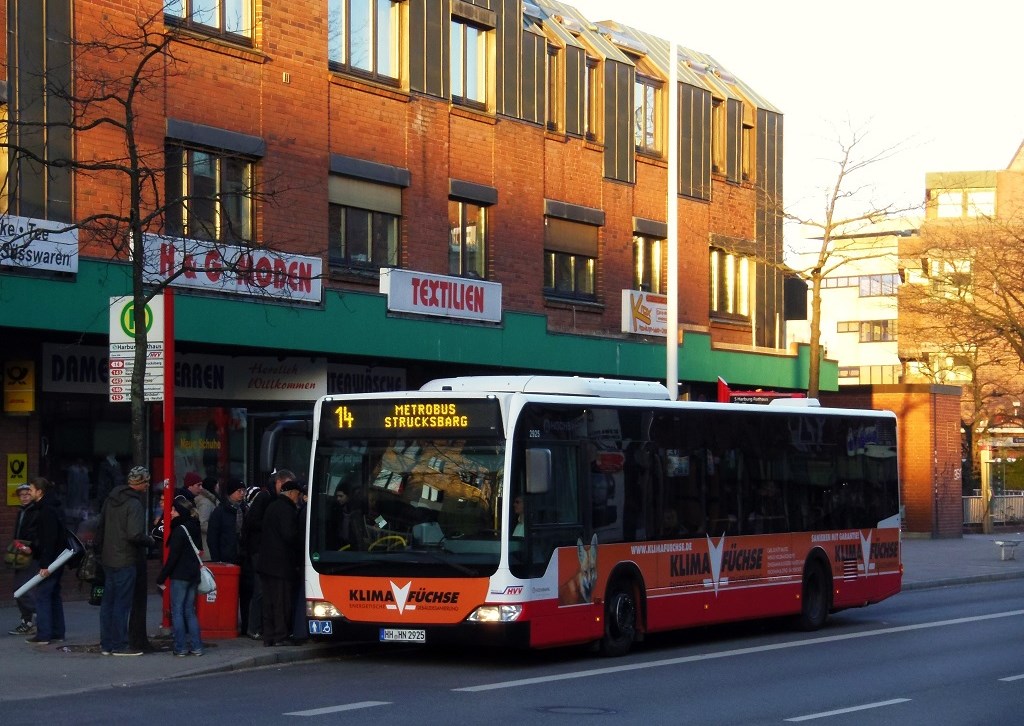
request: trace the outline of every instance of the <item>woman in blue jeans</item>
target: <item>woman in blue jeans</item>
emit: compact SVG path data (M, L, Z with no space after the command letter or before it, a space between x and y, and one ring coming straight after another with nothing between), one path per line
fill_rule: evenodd
M199 521L193 514L194 509L184 497L179 496L174 500L167 559L156 581L162 585L169 577L171 584L171 617L173 637L173 653L180 658L189 654L199 656L204 653L196 610L197 589L200 578L200 566L199 557L194 548L201 539L201 530Z

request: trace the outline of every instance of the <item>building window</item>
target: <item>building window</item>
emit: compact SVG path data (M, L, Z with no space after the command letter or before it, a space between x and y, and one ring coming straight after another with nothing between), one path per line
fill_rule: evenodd
M946 297L964 297L968 299L972 296L973 277L971 260L962 259L948 260L932 258L922 261L926 264L928 277L935 294Z
M559 130L564 96L561 68L561 49L557 46L548 43L546 57L546 124L548 129L554 131Z
M633 289L659 294L663 293L662 284L662 263L665 240L639 235L633 235Z
M224 36L230 39L241 39L251 44L254 19L252 0L167 0L164 10L166 20L173 24L194 29L209 34Z
M548 296L589 301L596 301L596 271L598 248L598 233L599 227L558 218L545 217L544 292Z
M545 270L544 293L552 296L590 300L596 299L595 290L596 258L545 250Z
M859 324L859 342L863 343L880 342L893 342L897 340L897 320L876 320L874 321L861 321Z
M712 168L713 172L725 173L726 167L727 143L727 122L726 105L724 99L712 98Z
M584 131L585 138L589 140L596 140L599 135L599 112L601 105L599 101L598 60L591 56L587 56L584 78L584 86L583 99L584 107L583 111Z
M859 297L892 296L897 294L897 289L899 282L898 274L892 273L890 274L864 275L858 277Z
M658 141L657 127L659 98L659 92L662 84L655 79L637 74L634 89L634 138L637 151L646 154L656 155L660 153Z
M471 203L453 200L449 200L449 274L482 279L486 279L486 208Z
M957 218L963 216L963 196L961 191L953 192L940 192L935 195L938 217L943 218Z
M363 268L378 270L382 267L396 267L398 263L398 239L399 217L390 214L336 204L329 204L329 263L332 267L351 268Z
M743 124L742 129L741 142L742 146L741 159L742 167L741 169L743 181L752 181L754 178L754 173L756 157L756 147L753 126Z
M826 277L821 280L821 287L824 289L833 288L854 287L859 285L859 278L855 276L838 276L834 277Z
M972 190L967 192L967 216L972 217L991 217L995 216L995 190Z
M837 333L859 333L860 329L860 321L839 321L837 324Z
M398 267L400 262L401 188L345 176L331 175L328 180L329 222L329 263L331 267L375 272L384 267Z
M400 75L400 3L393 0L330 0L328 7L328 59L332 69L363 75L390 83L396 83Z
M719 249L712 248L710 252L710 311L716 315L749 318L750 312L749 304L750 298L750 259Z
M488 32L462 20L453 18L451 22L450 77L452 100L457 103L486 109L488 80L487 70L488 58L487 46Z
M254 239L253 230L254 208L252 194L254 178L254 165L250 160L221 152L176 146L169 146L167 150L168 171L166 176L168 209L166 225L168 233L177 236L224 242L250 242Z

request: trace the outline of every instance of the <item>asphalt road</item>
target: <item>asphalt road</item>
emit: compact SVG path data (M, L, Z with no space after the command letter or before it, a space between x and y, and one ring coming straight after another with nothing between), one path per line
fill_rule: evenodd
M253 724L491 724L787 724L1005 724L1022 722L1024 680L1024 579L910 592L877 605L834 615L824 630L809 634L793 631L786 622L772 621L680 632L652 639L624 659L602 659L579 649L532 653L376 646L338 658L34 700L6 702L0 720L6 726L46 724L238 723Z

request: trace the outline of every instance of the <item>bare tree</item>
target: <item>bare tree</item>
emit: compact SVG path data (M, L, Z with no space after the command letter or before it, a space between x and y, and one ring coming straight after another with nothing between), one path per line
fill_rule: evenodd
M912 211L909 207L874 201L872 185L863 180L866 171L875 169L899 153L904 145L897 144L871 150L868 132L848 125L835 136L836 157L829 162L834 166L834 174L823 187L820 213L806 214L790 208L783 212L787 221L801 225L808 233L808 248L786 256L789 267L810 284L811 302L809 353L808 396L813 398L819 395L822 351L821 340L821 292L824 279L846 265L878 257L891 256L895 270L895 255L890 251L879 251L864 240L885 235L879 224Z
M172 228L171 219L186 220L188 238L231 249L265 247L254 242L252 230L233 227L238 220L227 211L241 200L270 199L284 188L273 190L269 178L257 183L254 173L236 186L211 190L173 189L167 181L182 173L182 162L168 153L164 143L165 102L169 81L184 72L173 53L176 42L187 42L164 27L164 6L147 16L133 6L106 11L94 25L82 24L90 36L58 39L67 52L62 66L53 61L25 64L9 73L39 90L34 105L47 107L46 114L13 103L0 143L8 151L11 198L19 201L21 181L73 175L76 186L102 198L83 205L84 212L71 221L71 198L63 199L58 218L69 218L60 231L78 230L80 247L91 256L127 262L130 266L136 348L130 387L132 456L136 464L147 462L147 421L144 385L148 358L146 304L179 276L205 271L245 278L255 273L245 265L245 254L218 254L216 271L205 267L203 255L186 256L184 265L161 273L146 246L157 234L181 235L187 230ZM142 561L128 633L132 647L148 647L145 623L146 575ZM8 238L5 255L29 250L37 238L31 230ZM213 214L196 214L199 208L215 210ZM62 140L66 143L48 144L45 139Z
M901 268L906 281L900 292L901 354L912 365L916 374L938 383L953 382L963 386L962 419L972 432L984 434L988 428L1015 416L1024 393L1024 280L1019 273L1024 262L1024 229L1019 220L979 216L969 218L933 220L923 227L919 237L906 241L901 253ZM974 465L979 460L977 445L971 446Z
M62 231L78 230L82 248L91 255L130 263L136 346L130 388L132 455L135 463L145 463L147 423L144 386L148 357L146 304L180 276L204 272L244 277L253 275L242 255L225 251L252 248L274 254L268 246L255 243L253 230L228 211L243 202L270 201L287 189L273 178L256 179L255 172L230 188L195 190L167 184L182 175L182 160L168 153L164 140L165 99L170 84L188 71L174 56L174 44L185 41L165 27L162 5L152 15L138 14L134 8L102 15L88 37L67 38L67 67L21 70L22 74L35 73L34 83L42 87L49 112L44 116L14 107L1 145L7 147L10 164L9 178L60 173L73 173L77 187L101 192L102 203L82 204L86 212L67 222ZM185 236L191 239L176 239L180 247L226 250L218 256L216 270L206 267L205 255L183 253L184 265L168 271L158 270L150 246L157 235ZM6 244L29 249L35 238L29 233L9 239ZM63 137L72 140L63 147L36 143L42 137Z

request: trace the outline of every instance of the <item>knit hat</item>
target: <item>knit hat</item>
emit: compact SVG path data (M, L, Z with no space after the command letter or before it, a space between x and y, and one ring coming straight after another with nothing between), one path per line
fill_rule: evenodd
M244 488L244 483L237 479L227 479L222 485L222 496L226 498L230 496L237 491Z
M282 485L281 490L282 493L290 491L298 491L302 492L305 489L303 485L296 481L292 480L287 482Z
M184 487L187 489L193 486L202 484L202 479L197 472L189 471L184 476Z
M194 508L191 503L183 497L180 496L175 498L173 505L175 511L182 517L191 517Z
M255 486L251 486L246 489L244 498L246 505L251 505L258 495L263 491L261 487Z
M132 468L127 475L127 480L129 484L135 483L148 482L150 479L150 471L144 466L139 465Z

